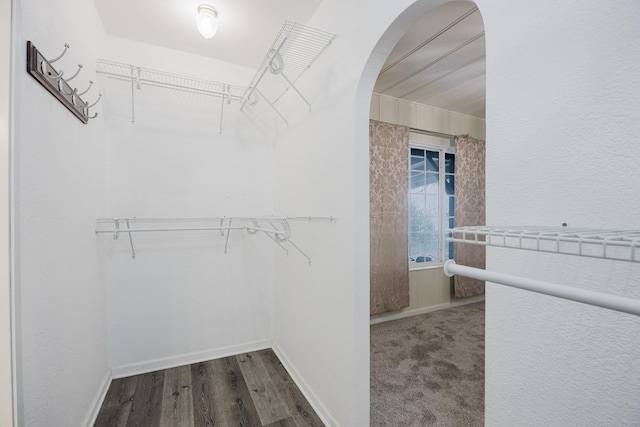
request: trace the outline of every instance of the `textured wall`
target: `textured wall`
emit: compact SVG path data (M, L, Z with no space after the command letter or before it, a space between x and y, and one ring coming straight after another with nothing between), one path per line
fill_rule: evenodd
M85 66L74 82L82 91L95 76L95 59L103 40L102 26L91 2L77 0L60 2L48 8L38 1L12 2L18 9L16 56L13 66L16 81L15 136L15 256L16 314L20 425L31 426L42 425L81 426L108 372L106 297L94 232L95 217L105 209L105 151L104 124L101 118L84 125L24 71L26 43L29 39L50 59L62 52L64 42L72 47L55 66L71 76L79 62ZM99 91L94 87L86 96L92 103Z
M109 334L109 361L117 375L129 374L154 367L235 352L269 343L272 333L272 256L286 256L265 236L236 231L231 234L225 255L226 238L215 232L135 234L136 260L132 262L128 239L114 240L105 235L99 237L98 245L103 251L108 282ZM101 215L109 217L169 217L256 216L272 214L272 140L240 112L236 103L225 107L223 133L219 133L220 99L144 86L136 94L136 123L130 124L130 84L110 79L100 79L106 94L108 137L107 163L108 209ZM246 84L253 75L252 70L180 52L108 37L105 59L233 84Z
M496 0L477 0L487 32L487 222L495 224L523 224L632 227L637 206L638 156L635 141L638 130L638 51L637 2L595 3L550 1L509 4ZM281 148L283 172L275 178L283 191L276 203L301 206L287 200L313 187L316 205L333 207L343 223L335 228L339 236L332 256L332 272L312 276L298 270L276 281L276 337L335 416L344 425L366 425L366 339L366 296L367 235L358 222L367 217L366 133L371 89L384 58L413 19L439 2L369 2L355 0L351 2L324 1L311 23L339 34L320 64L332 64L318 79L313 114L305 121L306 147L322 159L309 170L310 186L287 182L288 161L305 158L300 147L302 132L290 132ZM519 292L490 287L487 292L487 425L608 425L637 423L637 355L638 319ZM536 255L489 251L488 268L629 294L636 292L637 267L556 257L551 260ZM325 348L328 342L341 346L342 367ZM313 330L315 341L298 337L301 330ZM329 319L322 315L327 305L312 303L321 300L333 309ZM335 376L346 379L341 382L343 392L335 393ZM358 87L355 104L351 104L354 87ZM291 301L308 302L298 309ZM321 363L307 354L321 354ZM286 290L297 287L289 299ZM615 179L622 170L624 179Z
M329 47L299 82L299 89L313 102L310 114L294 97L285 112L290 120L289 129L283 133L276 146L274 191L276 210L315 215L334 215L339 219L333 223L311 226L300 240L313 256L311 266L298 263L276 261L274 287L274 340L305 382L305 388L322 407L330 425L345 426L369 426L369 420L369 193L368 122L373 85L384 61L409 24L440 1L425 1L408 11L394 23L395 18L413 2L407 1L324 0L309 24L338 35ZM379 39L392 23L384 38Z
M485 20L487 39L487 224L560 226L563 221L574 227L638 228L637 211L640 207L638 135L640 131L640 26L640 5L637 1L595 2L560 2L552 1L509 3L483 0L477 2ZM497 426L536 426L639 425L640 318L495 285L488 285L486 300L487 353L486 366L486 424ZM490 249L486 265L490 269L618 295L640 298L640 265L508 250Z

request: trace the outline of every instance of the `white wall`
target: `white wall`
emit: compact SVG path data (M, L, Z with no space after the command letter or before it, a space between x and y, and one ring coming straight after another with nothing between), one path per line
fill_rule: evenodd
M2 1L0 5L0 93L8 95L2 97L0 105L0 273L0 396L0 426L12 426L13 415L12 347L12 301L10 263L10 161L10 131L9 127L10 119L10 81L11 33L11 1Z
M228 254L224 254L225 239L218 232L170 233L133 236L137 259L132 261L128 237L115 241L108 235L99 236L99 247L104 251L108 288L109 332L109 361L116 377L167 366L214 358L270 345L272 333L272 263L274 244L264 235L251 236L237 231L230 236ZM135 124L131 124L131 84L100 76L100 85L104 93L107 127L107 164L108 206L101 217L178 218L269 215L273 213L272 168L273 139L239 111L237 103L225 106L224 131L219 133L220 99L145 86L135 92ZM254 70L175 51L110 37L102 55L103 59L231 84L248 84Z
M389 52L410 22L431 6L422 4L393 28L364 76L363 68L382 33L410 2L374 2L325 0L308 25L338 34L331 45L300 81L300 89L312 102L312 113L298 114L295 96L290 98L291 111L284 111L285 116L292 117L288 131L277 143L275 158L275 190L276 210L305 215L333 215L339 218L336 222L311 226L300 233L300 244L309 250L312 260L311 265L276 262L274 286L274 341L277 349L306 383L305 388L321 409L329 425L352 426L369 426L369 304L368 181L369 177L368 140L369 107L374 83L378 72Z
M530 2L516 3L477 1L486 23L487 43L487 223L493 225L535 225L558 226L564 222L576 227L638 229L637 211L640 206L640 152L637 141L640 130L640 31L640 4L636 1L596 2ZM515 290L488 285L486 305L486 425L536 425L559 426L604 425L637 425L640 421L640 382L640 318ZM491 269L634 298L640 298L640 265L634 264L489 249L487 267Z
M487 33L487 157L488 222L495 224L530 223L540 225L567 223L578 226L633 227L637 202L638 154L633 138L638 132L638 89L637 4L631 1L603 4L533 2L508 5L496 0L478 0ZM313 265L286 270L276 267L275 294L275 342L325 408L331 408L332 422L338 425L368 425L368 338L367 133L368 109L372 87L382 62L410 22L438 2L422 1L414 2L324 1L310 24L339 35L310 73L315 77L304 80L313 103L312 113L295 121L276 149L276 207L334 214L340 219L331 227L310 233L305 245L312 247ZM487 298L487 425L613 425L637 422L638 335L638 319L489 286ZM488 252L489 268L532 275L588 287L605 287L613 292L636 295L637 266L623 265L614 273L613 264L559 257L552 261L537 255Z
M67 42L72 48L55 66L69 76L74 73L78 63L83 63L84 69L74 82L82 90L94 78L95 53L101 48L103 36L100 21L91 2L76 0L56 3L55 7L44 7L41 1L25 0L13 3L18 7L16 57L13 66L15 89L15 265L18 390L20 425L83 425L91 415L89 411L107 380L107 324L104 286L93 232L95 217L106 209L104 123L98 119L85 126L25 71L26 41L31 40L49 59L57 56ZM98 91L92 90L86 97L92 102Z

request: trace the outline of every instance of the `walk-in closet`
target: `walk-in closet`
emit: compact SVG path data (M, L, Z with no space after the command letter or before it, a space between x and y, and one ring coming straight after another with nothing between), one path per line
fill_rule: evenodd
M447 411L474 425L637 425L640 366L640 242L635 212L640 204L637 136L640 132L640 3L633 1L575 3L544 0L534 2L414 0L389 1L333 0L4 0L0 8L0 426L180 425L327 426L439 425ZM482 97L448 105L456 96L474 93L472 82L480 68L485 71ZM456 173L470 155L484 158L484 171ZM483 44L483 58L470 56L454 70L440 67ZM391 390L397 401L379 400L372 389ZM395 403L408 404L398 418L388 418ZM400 171L406 186L399 192L392 174ZM484 187L484 208L455 209L476 204ZM461 395L484 382L483 394ZM459 306L460 297L477 299ZM457 75L458 84L443 85Z

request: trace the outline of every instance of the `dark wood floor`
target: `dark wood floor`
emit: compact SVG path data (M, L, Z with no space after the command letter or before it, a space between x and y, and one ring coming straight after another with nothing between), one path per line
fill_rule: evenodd
M113 380L94 426L129 426L170 427L233 426L259 427L324 426L271 349L250 353Z

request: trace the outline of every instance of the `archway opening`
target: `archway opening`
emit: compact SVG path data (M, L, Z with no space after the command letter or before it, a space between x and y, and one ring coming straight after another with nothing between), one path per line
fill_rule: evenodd
M441 271L444 260L453 258L454 246L446 241L447 229L456 225L456 178L456 137L466 135L485 144L485 61L484 24L479 10L473 2L457 1L436 5L425 1L416 3L401 15L380 40L379 45L389 47L391 38L397 39L383 60L380 53L371 56L368 68L379 70L371 91L369 117L365 119L369 124L371 163L370 201L371 235L371 310L373 326L371 332L371 425L414 423L427 423L436 419L456 425L473 419L481 424L484 417L484 292L469 298L456 298L452 281ZM388 174L392 187L381 185L380 170ZM411 23L401 22L410 10L418 19ZM392 202L389 209L389 194L403 194ZM428 7L421 15L410 9ZM376 207L377 199L382 199L382 209Z

